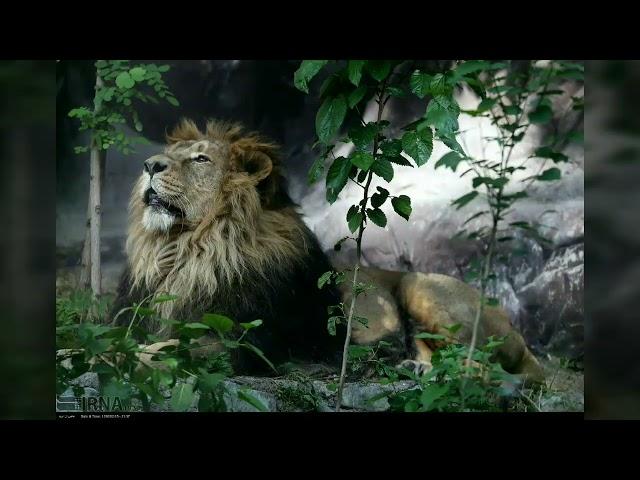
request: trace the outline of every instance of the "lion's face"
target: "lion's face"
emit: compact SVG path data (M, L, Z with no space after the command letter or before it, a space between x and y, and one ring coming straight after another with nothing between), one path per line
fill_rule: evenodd
M178 142L168 146L163 153L151 157L144 162L143 172L138 184L139 197L145 206L142 221L144 228L151 231L167 231L176 224L197 225L215 205L215 201L226 173L230 170L229 147L223 143L210 140L190 141Z

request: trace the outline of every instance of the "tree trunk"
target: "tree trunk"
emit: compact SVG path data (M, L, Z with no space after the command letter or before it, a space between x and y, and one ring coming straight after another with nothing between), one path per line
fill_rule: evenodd
M105 163L105 151L100 149L94 144L91 151L90 170L90 203L91 207L90 226L90 254L91 276L91 287L94 295L97 296L101 295L101 265L100 256L101 240L100 236L101 230L101 216L102 212L101 199L101 189Z
M105 167L106 151L101 148L102 146L97 144L94 136L91 145L90 168L90 192L89 196L90 216L90 250L91 286L93 293L96 297L101 295L101 262L100 256L101 240L100 236L101 232L101 216L102 212L101 199L101 193L103 182L103 178ZM96 89L101 88L103 84L101 79L97 74L96 79Z
M88 196L87 211L87 216L85 232L85 237L82 251L81 262L81 268L78 288L85 290L90 288L91 270L91 232L90 228L91 222L91 195Z

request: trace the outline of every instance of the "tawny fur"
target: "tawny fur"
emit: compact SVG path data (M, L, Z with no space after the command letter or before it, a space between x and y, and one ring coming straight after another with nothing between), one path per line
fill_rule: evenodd
M205 132L200 132L195 124L184 120L168 137L168 150L180 148L182 142L206 140L218 144L229 155L224 167L222 186L197 225L184 223L167 232L148 231L142 223L145 208L139 184L134 188L130 203L130 217L126 248L132 280L132 289L141 287L156 293L176 295L176 300L158 304L159 313L165 318L171 318L176 310L214 296L221 282L230 283L243 280L246 270L263 273L275 267L282 268L284 263L294 263L305 257L306 247L302 221L293 208L269 210L269 200L262 199L256 186L264 172L258 169L250 174L243 168L257 156L264 155L272 165L258 164L269 175L275 176L275 170L280 169L275 146L254 134L243 135L239 125L209 121ZM189 184L180 184L180 178L167 180L188 190Z

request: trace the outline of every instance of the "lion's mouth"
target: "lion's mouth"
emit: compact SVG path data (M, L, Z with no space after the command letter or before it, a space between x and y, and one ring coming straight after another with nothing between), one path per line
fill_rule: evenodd
M153 188L148 188L145 192L144 197L144 201L145 205L164 210L165 211L176 217L184 217L185 215L183 210L175 206L160 198L157 193Z

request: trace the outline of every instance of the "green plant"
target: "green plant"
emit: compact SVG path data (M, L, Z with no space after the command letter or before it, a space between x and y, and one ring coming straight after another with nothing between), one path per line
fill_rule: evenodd
M84 292L57 299L57 314L56 337L57 347L56 370L57 377L56 390L59 395L73 385L73 380L87 372L97 373L105 397L114 397L126 405L136 398L144 410L149 410L152 401L161 404L167 399L173 411L184 411L191 407L195 396L199 394L198 411L218 411L226 408L223 396L228 393L224 381L234 374L229 355L233 350L246 349L259 357L275 370L274 366L259 349L244 339L248 331L261 326L261 319L237 325L226 316L206 313L199 322L181 322L169 319L157 319L169 325L177 338L151 353L146 345L161 340L146 332L140 325L140 321L156 316L153 305L176 298L169 295L148 299L118 312L133 311L132 319L128 326L112 326L96 323L102 318L94 312L104 312L101 302L88 293ZM261 410L266 410L263 405L246 391L240 390L237 396ZM224 347L206 355L193 354L198 350L213 345ZM77 387L73 387L75 394L80 397L82 391ZM237 336L233 333L239 330L241 334Z
M131 64L129 60L99 60L95 62L96 74L95 94L92 107L80 107L70 110L68 116L80 120L79 130L91 132L90 146L75 146L75 153L84 153L90 150L90 186L87 229L82 258L83 267L79 284L83 287L90 285L94 295L99 296L101 292L100 249L101 213L101 192L106 159L106 151L110 148L115 148L125 154L133 153L135 144L146 143L146 139L140 136L129 138L122 129L123 124L131 123L139 133L144 129L135 107L135 102L149 102L158 103L160 98L175 106L180 104L162 79L162 74L170 69L168 65L142 64Z
M389 395L391 411L422 412L437 411L442 412L465 411L497 411L502 410L500 399L513 396L513 392L506 386L513 382L509 374L503 370L499 363L492 360L496 348L503 343L500 339L489 338L487 344L480 348L476 348L472 354L473 362L468 367L466 363L470 346L454 343L439 349L432 356L432 369L421 377L406 369L400 369L402 374L416 382L417 387ZM444 339L443 335L419 334L418 338Z
M470 231L464 229L457 235L479 241L482 245L482 259L471 263L466 280L478 280L480 285L480 300L476 314L467 362L470 362L477 342L478 327L484 305L498 305L497 298L486 298L487 286L497 278L492 269L497 246L515 240L512 230L518 230L544 243L549 241L539 233L537 226L525 221L507 221L517 202L528 196L527 189L535 182L549 182L561 179L561 170L556 166L546 168L550 162L559 164L570 160L559 150L570 141L583 142L583 135L574 128L560 132L557 122L553 124L551 134L545 139L545 143L523 160L514 161L514 148L521 142L532 125L544 126L551 124L555 114L551 98L565 92L558 87L567 80L584 81L584 65L576 63L556 60L547 62L479 61L465 62L456 69L459 78L477 93L481 100L476 110L464 111L468 115L489 117L499 133L494 137L484 137L483 141L497 143L500 152L499 159L475 158L460 148L454 148L436 162L435 168L444 167L456 171L462 163L466 169L461 176L471 173L472 191L451 202L458 210L478 199L484 199L485 207L467 219L462 227L475 219L489 218L489 223ZM532 161L539 162L537 174L518 179L520 172L525 171ZM583 98L572 97L572 104L564 113L583 110Z
M374 175L390 183L394 176L394 168L425 165L431 155L434 137L455 149L461 149L454 138L459 126L457 120L460 110L453 96L454 90L462 78L456 71L428 64L420 65L414 61L366 60L334 61L320 60L304 60L294 75L294 84L308 94L310 81L325 67L332 69L319 90L322 103L317 113L315 123L320 155L309 170L309 183L316 182L325 171L327 158L331 155L330 165L326 172L326 199L332 205L349 181L362 189L361 201L347 209L346 220L350 231L356 237L344 237L336 246L337 250L346 239L356 242L356 262L353 269L352 288L352 299L349 306L339 305L337 311L330 312L329 331L334 334L336 323L346 322L346 333L340 379L337 391L336 410L340 410L348 357L353 320L367 321L356 315L355 304L357 297L371 287L358 281L363 235L369 222L379 227L385 227L388 219L381 208L388 200L397 214L408 221L412 210L410 197L404 195L394 196L385 188L378 186L375 192L369 192ZM423 118L403 127L402 136L391 138L390 122L382 119L385 106L392 97L409 97L424 99L425 111ZM356 149L347 157L334 157L333 151L337 141L352 142ZM366 122L363 115L364 107L371 100L375 101L377 108L375 121ZM328 271L326 275L325 284L333 275ZM344 124L346 132L345 138L340 136Z
M69 117L76 118L80 121L79 131L89 130L92 135L92 145L101 150L115 148L125 154L133 153L135 144L149 143L143 136L129 138L120 128L130 122L138 132L142 132L143 126L135 109L135 101L158 103L162 98L172 105L179 106L179 102L171 92L161 76L171 69L168 65L142 64L133 64L128 60L98 60L95 64L97 77L96 90L93 102L93 108L83 107L74 108L68 113ZM86 153L90 146L76 146L75 153Z
M292 385L284 385L278 388L276 394L278 398L286 407L307 412L308 411L318 411L321 399L310 377L302 372L297 371L293 371L284 378L291 381Z

